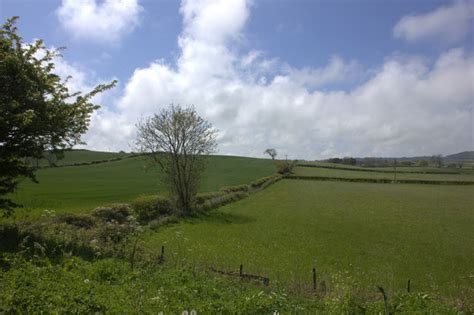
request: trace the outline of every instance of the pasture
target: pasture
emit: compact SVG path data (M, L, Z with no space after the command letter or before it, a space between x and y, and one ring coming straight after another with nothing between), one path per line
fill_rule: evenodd
M394 173L380 172L372 171L373 169L366 171L354 170L354 171L342 169L332 169L312 167L306 167L298 166L293 169L295 175L302 176L340 177L341 178L362 178L387 179L391 180L395 179L422 180L449 181L465 181L474 182L474 173L467 173L467 172L455 174L441 174L443 173L435 174L429 173L425 174L412 171L414 170Z
M150 168L148 160L142 156L98 164L39 169L36 174L39 184L24 179L18 190L13 196L14 200L25 206L16 210L16 217L21 218L33 218L42 214L43 210L53 210L57 212L88 212L93 208L107 203L128 202L140 195L155 194L162 194L166 191L163 183L159 180L160 174L156 169ZM275 168L271 160L228 156L209 156L208 166L204 174L201 185L201 192L218 190L222 186L246 184L258 178L274 173ZM88 161L100 159L102 155L94 156L89 154Z
M392 292L404 289L407 279L411 279L414 289L453 298L465 297L474 298L472 283L472 262L474 258L474 214L472 207L474 200L474 187L464 186L393 184L388 185L367 183L325 182L298 180L283 180L248 198L213 211L207 217L189 219L175 225L164 227L146 236L143 241L148 251L155 252L164 244L172 263L212 266L226 270L237 270L241 263L249 273L268 275L273 283L292 287L311 286L311 267L317 268L320 279L325 280L332 291L354 290L370 296L375 293L375 285L380 285Z

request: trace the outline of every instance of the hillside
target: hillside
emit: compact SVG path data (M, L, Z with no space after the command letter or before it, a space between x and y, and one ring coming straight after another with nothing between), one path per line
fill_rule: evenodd
M469 161L473 161L474 159L474 151L465 151L459 153L448 155L444 157L445 161L456 162Z
M42 211L46 209L62 212L87 212L92 208L106 203L123 202L128 202L140 195L149 194L160 194L165 192L165 187L160 181L160 175L156 169L150 168L148 160L143 155L110 162L88 165L48 168L41 169L36 172L38 185L26 179L21 183L17 192L13 195L13 199L25 207L17 210L17 214L32 215L41 215ZM276 171L272 160L241 157L225 156L210 156L207 167L201 182L201 191L214 191L223 186L227 186L244 184L261 177L268 176ZM86 159L92 160L98 157L103 157L102 152L85 151L77 152L73 151L68 158L84 161Z

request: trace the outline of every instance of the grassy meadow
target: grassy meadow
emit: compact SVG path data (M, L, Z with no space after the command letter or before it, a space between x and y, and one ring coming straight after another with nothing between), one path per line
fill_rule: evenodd
M207 311L248 309L250 313L266 313L272 308L289 311L310 310L339 314L363 309L370 313L380 313L384 309L376 285L382 286L390 297L399 296L405 289L408 278L416 295L403 295L394 305L418 311L428 307L431 311L444 313L451 306L472 310L474 298L473 273L474 249L474 186L452 185L361 183L284 179L262 190L258 190L243 199L194 216L148 226L138 236L139 256L154 260L165 245L165 264L150 268L147 261L137 270L129 269L127 262L131 248L125 242L125 260L81 262L64 260L61 265L44 268L44 262L19 261L18 267L0 275L1 303L14 305L31 302L29 297L42 295L42 287L25 285L32 276L47 284L59 273L62 288L41 299L45 304L58 306L61 299L69 301L64 310L73 309L82 305L68 295L68 287L78 281L77 294L85 296L89 286L82 283L82 271L87 273L97 294L89 302L106 310L135 309L152 312L157 309L179 311L183 305L198 305L200 310ZM71 224L89 224L83 214L98 206L110 203L127 203L139 196L165 193L158 171L148 168L146 157L137 156L98 164L39 169L37 173L39 184L24 180L13 199L26 207L17 210L14 220L36 222L46 210L79 214ZM223 186L242 185L276 172L272 160L224 156L211 156L201 183L200 192L216 191ZM393 174L381 172L295 166L293 175L355 178L392 178ZM236 285L233 277L206 274L210 267L237 274L241 263L244 267L244 272L269 277L270 287L260 289L261 284ZM421 174L421 168L411 167L412 172L396 174L398 179L457 180L474 181L474 175L465 169L456 174ZM314 266L317 270L319 288L323 280L327 289L324 299L314 298L311 270ZM62 223L51 230L66 227L73 239L93 233L83 227ZM73 151L68 160L78 163L100 160L103 156ZM150 273L167 287L162 300L156 300L162 289L147 279ZM142 290L143 304L135 306L136 298L125 299L136 294L130 287ZM123 306L108 303L111 294L127 301ZM93 228L107 235L109 226L102 224ZM194 289L190 293L177 288L184 286ZM186 304L180 304L180 298L186 299ZM45 309L42 305L31 310ZM425 292L434 299L426 299ZM123 276L112 273L118 270ZM435 169L442 173L447 169ZM7 259L0 264L9 264Z
M148 160L142 156L98 164L39 169L36 173L38 184L26 179L21 184L17 192L13 195L13 199L24 206L16 211L16 216L20 218L39 216L45 209L59 212L88 212L94 207L109 203L128 202L140 195L161 194L165 193L165 188L160 180L160 174L156 169L150 168ZM223 186L246 184L258 178L270 175L276 170L271 160L226 156L209 156L208 165L203 177L200 190L204 192L217 190ZM87 162L103 157L99 151L98 156L88 155ZM81 162L85 161L83 156Z
M266 275L274 282L290 285L311 285L311 269L314 265L332 290L354 287L367 294L376 293L374 285L380 285L392 291L402 290L410 278L414 288L435 294L453 297L465 294L474 299L472 283L472 262L474 258L474 214L472 207L474 200L474 187L396 184L391 185L356 183L283 180L265 190L246 199L223 207L213 212L206 218L192 219L167 227L149 235L142 241L150 251L156 251L164 244L175 262L186 262L192 264L206 264L228 270L236 270L241 262L248 272Z

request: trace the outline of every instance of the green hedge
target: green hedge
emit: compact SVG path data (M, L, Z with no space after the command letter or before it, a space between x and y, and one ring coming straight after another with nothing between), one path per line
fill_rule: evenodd
M238 192L240 191L245 192L249 191L250 188L249 185L245 184L241 185L233 186L226 186L221 188L220 191L228 193L233 192Z
M474 181L450 181L428 180L423 180L399 179L395 180L387 179L365 178L352 178L334 177L312 176L306 176L292 175L287 177L288 179L305 180L335 181L356 182L379 183L391 183L414 184L426 184L449 185L474 185Z
M196 205L196 209L200 211L206 211L217 208L229 203L237 201L246 197L249 195L247 192L239 191L235 192L232 192L221 195L217 197L208 199L203 202L202 204L198 204Z
M346 170L353 171L369 172L386 173L396 173L417 174L449 174L454 175L461 174L458 172L447 172L425 171L399 171L391 170L369 169L363 169L354 167L354 168L345 167L329 166L322 165L306 164L296 164L296 166L303 167L321 168L326 169Z
M131 205L136 215L138 220L142 223L146 223L152 220L154 220L164 215L171 214L175 209L174 205L170 199L155 195L145 196L139 197L132 201Z
M132 214L131 210L128 204L112 204L108 205L95 208L91 213L93 216L107 222L112 222L125 223L130 215Z
M264 188L273 183L283 178L283 176L279 174L277 174L270 176L261 178L251 182L250 186L254 189L260 189Z

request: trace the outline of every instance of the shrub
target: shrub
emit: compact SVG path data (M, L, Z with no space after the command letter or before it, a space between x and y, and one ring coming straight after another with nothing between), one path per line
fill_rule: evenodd
M249 189L250 188L249 185L245 184L242 185L232 186L225 187L225 186L220 189L220 191L228 193L232 192L236 192L240 191L247 192Z
M112 204L110 205L104 206L96 208L91 212L92 216L96 217L104 221L109 222L126 223L127 219L131 214L131 210L128 204Z
M195 204L197 205L201 205L207 201L208 200L216 198L226 194L226 192L222 191L217 191L219 192L214 192L198 193L195 197Z
M154 220L153 220L149 222L149 228L152 230L156 230L161 226L163 226L169 224L177 223L180 221L179 220L176 216L172 215L168 216L166 215Z
M248 192L238 191L237 192L233 192L224 194L220 196L211 199L207 199L203 204L197 206L197 210L205 211L217 208L224 205L244 198L248 196Z
M270 176L261 178L254 181L249 185L254 189L264 188L269 185L281 179L282 177L282 176L278 174Z
M78 214L68 213L66 214L61 214L56 217L56 221L59 223L65 223L72 226L79 228L83 228L88 229L94 227L95 223L94 217L84 214Z
M174 209L173 203L169 199L159 196L154 195L150 196L144 196L137 198L132 202L132 206L134 210L137 215L140 222L145 223L158 218L161 216L172 213Z

